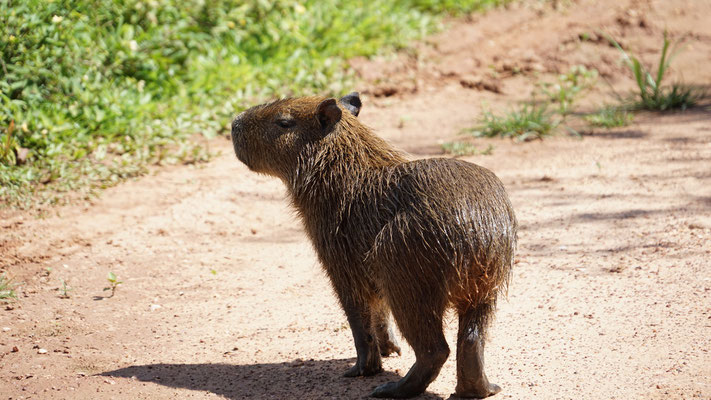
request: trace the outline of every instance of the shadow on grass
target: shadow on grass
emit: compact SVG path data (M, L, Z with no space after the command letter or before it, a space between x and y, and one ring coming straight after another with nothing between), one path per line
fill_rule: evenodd
M358 378L346 378L341 375L354 363L356 359L338 359L340 360L291 361L291 362L237 365L219 363L209 364L156 364L132 366L102 373L101 376L135 379L142 382L150 382L170 387L211 392L229 399L285 399L289 398L310 399L360 399L367 398L375 386L402 378L395 373L386 371L372 377ZM441 399L441 397L428 393L417 398L428 399Z

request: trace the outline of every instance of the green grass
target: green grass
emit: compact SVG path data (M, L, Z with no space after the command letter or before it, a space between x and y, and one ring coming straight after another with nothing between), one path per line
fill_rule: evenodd
M471 143L456 141L452 142L448 142L441 144L441 148L447 153L455 157L467 156L476 155L491 155L494 149L492 145L488 145L484 150L481 150Z
M503 115L496 115L488 111L484 112L479 126L465 131L479 137L507 137L512 138L518 141L524 141L536 139L541 139L552 134L561 122L555 118L555 113L548 111L548 103L540 105L525 104L514 110L509 111Z
M622 127L631 123L633 119L633 114L624 109L618 107L606 106L594 113L585 116L584 118L586 122L595 127L609 128Z
M69 194L90 197L98 190L143 173L150 164L203 162L211 157L202 140L225 132L232 116L246 107L273 97L318 93L341 94L352 89L346 59L357 56L369 56L402 48L413 40L441 27L440 14L457 14L501 4L507 0L380 0L343 2L332 0L283 1L197 0L7 0L0 3L0 189L0 204L22 207L61 201Z
M579 118L573 114L573 106L582 93L595 85L598 74L596 70L589 70L583 66L577 66L570 69L567 73L559 75L555 82L539 82L531 100L518 108L501 115L496 115L489 111L483 114L479 126L465 131L476 136L489 137L509 137L521 141L543 138L552 134L571 117ZM696 88L676 83L664 86L664 79L680 46L679 42L673 44L665 31L658 65L654 74L644 67L637 57L626 52L615 40L608 36L608 40L621 52L636 81L638 90L630 101L624 101L621 106L608 106L594 113L583 116L586 122L592 126L610 128L625 126L632 122L633 116L630 111L646 110L659 111L679 109L683 110L693 106L706 97L706 93ZM444 150L454 155L470 154L475 151L470 144L454 142L443 145ZM579 133L571 127L564 126L570 133L580 137Z
M490 111L484 112L477 127L462 131L479 137L508 137L520 141L542 139L556 133L573 111L573 106L582 93L595 85L598 75L597 71L589 69L583 66L575 66L570 68L568 72L558 75L554 82L541 82L537 84L530 100L517 108L503 114L495 114ZM469 143L463 142L452 142L441 145L445 151L455 156L477 154L478 150ZM580 136L577 132L569 127L565 127L572 135ZM491 152L490 148L478 154L486 154Z
M653 74L642 64L638 57L627 52L612 38L608 37L609 41L621 52L624 62L631 71L637 85L637 90L627 107L633 110L663 111L672 110L684 110L697 104L704 94L695 88L677 83L665 86L663 82L674 58L680 50L681 42L672 43L665 30L663 38L663 43L657 67Z
M455 15L459 15L478 10L483 10L511 2L511 0L412 0L405 2L412 4L410 5L422 11L438 14L446 13Z
M17 298L16 294L14 290L14 285L11 279L8 279L5 274L0 274L0 301L9 301Z

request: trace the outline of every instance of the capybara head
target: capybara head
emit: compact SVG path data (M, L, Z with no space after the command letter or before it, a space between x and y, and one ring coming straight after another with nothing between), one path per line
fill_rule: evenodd
M298 157L304 150L333 132L343 119L355 119L360 110L361 102L358 93L353 92L337 101L333 98L317 97L288 98L253 107L239 114L232 123L232 140L237 158L254 171L284 178L293 169Z

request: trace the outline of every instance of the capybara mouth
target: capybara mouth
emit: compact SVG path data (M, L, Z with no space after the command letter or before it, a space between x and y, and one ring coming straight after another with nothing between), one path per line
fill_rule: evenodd
M233 138L233 145L237 159L247 166L249 169L253 169L250 164L249 159L247 155L246 144L242 136L235 140Z
M247 152L246 147L246 142L245 135L243 130L242 121L244 113L240 113L232 122L231 137L232 141L234 150L237 157L240 161L246 165L251 168L248 162Z

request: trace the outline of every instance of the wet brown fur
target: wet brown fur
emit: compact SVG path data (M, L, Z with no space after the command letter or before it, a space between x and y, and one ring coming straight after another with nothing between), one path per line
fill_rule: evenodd
M517 225L513 210L500 180L489 170L464 161L440 158L411 161L373 133L341 105L341 115L332 126L322 126L317 109L326 99L321 96L281 100L250 109L236 119L233 137L236 154L251 170L279 177L286 184L292 204L303 222L305 229L351 323L359 354L356 375L369 375L380 370L380 358L367 350L369 346L379 348L379 354L386 355L400 349L378 325L387 324L387 309L391 310L399 328L418 356L423 352L439 354L433 364L444 362L449 352L442 333L442 317L448 307L454 307L460 317L460 341L465 340L469 330L483 339L496 304L497 294L507 286L514 257ZM368 333L361 346L368 359L362 361L357 329ZM398 396L405 397L421 389L401 386ZM289 128L281 128L274 122L283 119L296 122ZM440 369L435 365L434 375L410 380L432 381Z

